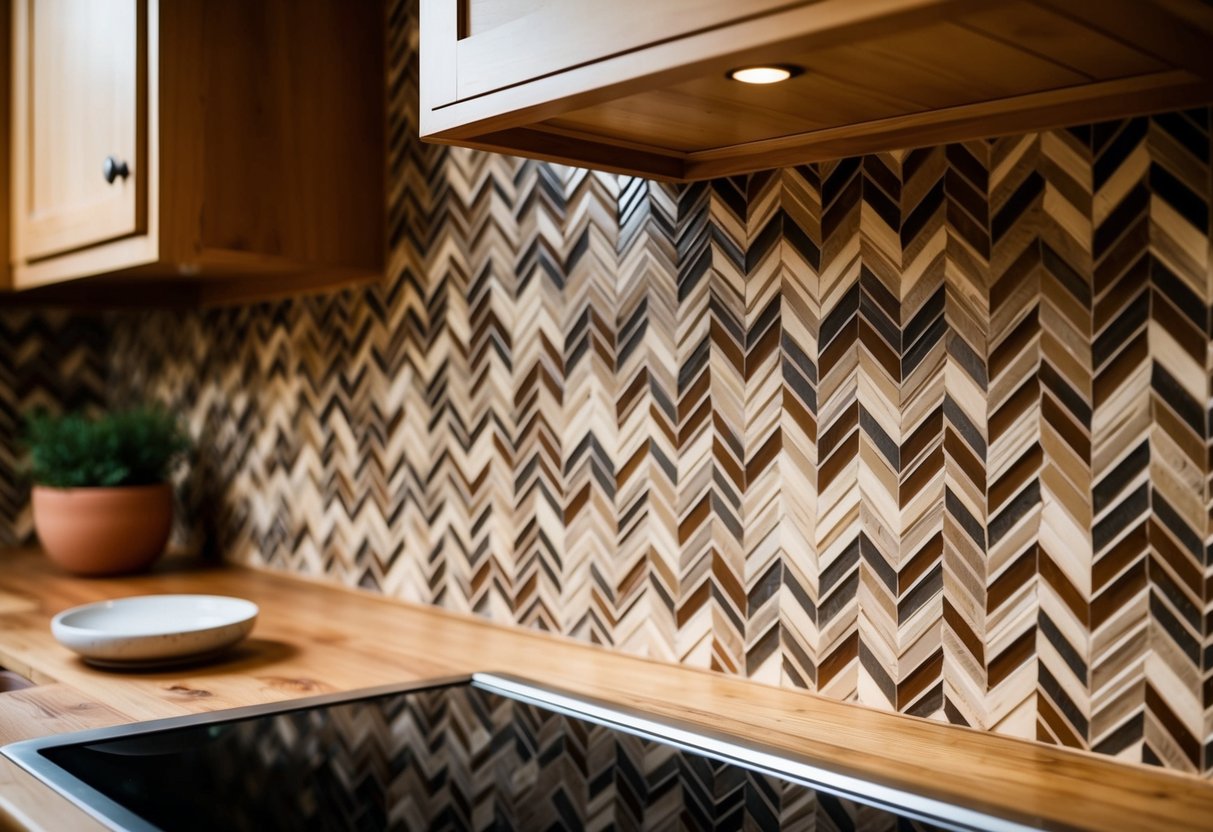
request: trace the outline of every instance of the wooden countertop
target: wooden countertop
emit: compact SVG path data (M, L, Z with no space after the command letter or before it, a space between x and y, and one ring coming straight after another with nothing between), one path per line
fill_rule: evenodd
M138 578L83 580L61 575L35 551L0 551L0 664L45 684L0 696L0 744L45 734L220 709L362 687L481 671L507 672L656 714L671 716L823 760L883 783L965 803L1051 828L1149 830L1213 828L1213 784L1178 773L841 703L812 695L623 655L559 638L283 575L230 566L200 570L165 565L159 572ZM169 592L235 594L258 602L262 612L252 637L222 662L173 672L117 673L91 669L54 641L47 626L52 615L75 604L130 595ZM0 761L0 824L59 830L100 828L90 818L7 761Z

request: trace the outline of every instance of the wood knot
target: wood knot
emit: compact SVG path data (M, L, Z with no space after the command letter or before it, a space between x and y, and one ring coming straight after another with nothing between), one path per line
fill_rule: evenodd
M316 680L304 677L263 676L257 678L271 688L298 693L305 693L329 690L328 686Z
M167 692L187 698L199 699L211 697L213 694L209 691L201 689L196 689L181 685L172 685L164 688Z

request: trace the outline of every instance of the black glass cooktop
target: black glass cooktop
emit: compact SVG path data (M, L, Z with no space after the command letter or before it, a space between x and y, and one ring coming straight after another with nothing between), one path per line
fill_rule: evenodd
M114 828L181 830L669 830L913 830L943 828L1015 828L1002 821L797 762L777 759L755 744L740 744L512 679L480 675L471 680L359 696L333 697L167 721L157 725L110 729L21 743L3 751Z

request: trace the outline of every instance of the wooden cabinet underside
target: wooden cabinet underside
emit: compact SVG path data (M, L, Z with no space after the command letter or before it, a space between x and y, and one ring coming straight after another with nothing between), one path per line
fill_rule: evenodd
M599 40L615 37L619 48L598 47L603 56L561 68L568 48L554 49L544 64L545 43L589 38L594 20L569 32L569 21L550 12L551 6L523 0L422 0L422 136L432 140L671 180L700 179L838 157L1042 129L1191 106L1213 100L1213 7L1196 0L827 0L747 5L748 16L737 17L737 3L678 0L700 15L704 25L683 21L684 36L668 36L679 24L669 14L658 14L647 43L616 35L606 22ZM764 87L732 82L725 73L741 65L794 64L805 71L789 81ZM621 0L615 14L633 22L667 5ZM513 57L501 33L528 33L528 58ZM709 14L731 8L731 21Z

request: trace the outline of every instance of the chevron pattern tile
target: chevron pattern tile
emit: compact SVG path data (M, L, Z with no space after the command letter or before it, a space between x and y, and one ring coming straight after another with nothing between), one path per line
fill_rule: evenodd
M416 138L417 59L414 0L390 3L390 276L374 288L237 309L115 316L107 324L8 311L0 319L0 469L14 470L13 424L19 407L154 397L182 410L202 449L182 490L186 537L225 557L309 574L612 647L888 709L1213 775L1213 193L1209 109L824 163L679 187L421 143ZM30 533L15 477L0 484L0 533L19 540Z
M106 374L104 370L107 343L105 322L98 317L73 316L57 312L34 312L24 309L1 309L0 314L0 546L10 546L28 541L32 535L32 520L28 507L27 485L24 475L26 461L21 436L24 414L39 409L51 411L91 409L106 401Z
M1204 578L1209 521L1207 484L1210 471L1208 410L1213 400L1208 369L1210 350L1210 287L1209 208L1210 130L1208 110L1195 113L1178 113L1151 119L1146 130L1148 238L1150 307L1147 334L1150 356L1150 515L1148 528L1149 636L1150 651L1145 660L1145 694L1144 755L1147 760L1191 771L1202 766L1203 701L1194 684L1202 678Z

